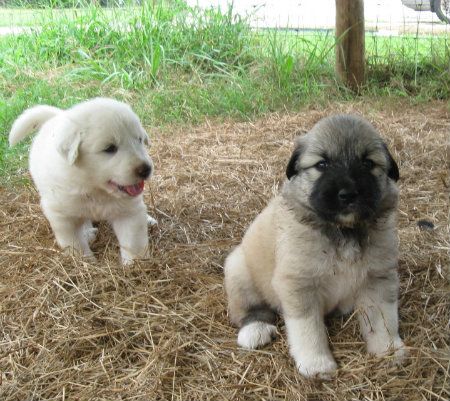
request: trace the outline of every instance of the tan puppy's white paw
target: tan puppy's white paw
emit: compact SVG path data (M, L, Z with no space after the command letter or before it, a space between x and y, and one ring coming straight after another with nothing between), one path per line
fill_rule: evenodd
M337 369L337 365L333 358L327 355L311 355L311 356L304 358L300 361L296 360L296 364L299 371L304 377L309 378L315 378L325 380L331 380L335 373Z
M372 341L367 347L368 348L368 352L382 358L391 356L392 360L391 359L392 364L398 365L402 364L409 355L409 351L401 339L399 337L389 342L384 341L384 342L379 341L379 342Z
M147 223L149 226L153 226L158 224L158 221L151 216L149 215L147 215Z
M276 328L274 325L263 322L258 321L254 321L242 327L239 332L237 341L238 345L244 348L251 349L255 349L271 342L276 336Z
M368 339L367 344L367 352L375 355L381 357L385 356L397 350L398 351L402 350L407 352L405 346L403 342L399 337L387 339L381 335L379 336L374 336Z

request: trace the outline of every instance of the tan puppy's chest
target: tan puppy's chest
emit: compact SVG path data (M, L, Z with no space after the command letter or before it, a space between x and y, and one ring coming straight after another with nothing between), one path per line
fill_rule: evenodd
M328 313L338 307L343 310L348 311L352 306L360 288L364 285L370 270L377 270L377 264L373 262L377 257L373 247L363 250L353 242L343 243L338 247L330 246L329 242L323 239L323 235L298 222L283 202L282 198L277 197L269 205L255 220L248 230L243 240L242 245L250 275L256 287L267 303L276 309L281 311L280 287L292 288L293 284L300 289L313 289L320 296L324 309L324 313Z
M333 260L331 257L329 263L322 266L324 274L317 279L317 288L318 292L321 296L324 307L324 313L329 313L338 308L346 312L350 311L353 307L355 299L360 289L366 281L368 273L368 269L364 262L364 257L354 262L354 259L348 260L337 258Z

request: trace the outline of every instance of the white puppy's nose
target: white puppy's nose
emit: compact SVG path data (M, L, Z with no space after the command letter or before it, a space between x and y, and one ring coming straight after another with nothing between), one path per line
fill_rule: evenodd
M144 163L140 165L135 169L135 173L139 178L146 179L150 176L152 168L150 164L146 163Z

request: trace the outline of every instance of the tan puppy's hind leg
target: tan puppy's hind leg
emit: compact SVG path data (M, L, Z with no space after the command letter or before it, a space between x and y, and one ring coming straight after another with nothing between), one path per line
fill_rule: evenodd
M264 301L257 291L252 282L251 277L246 264L245 256L240 245L227 257L225 264L225 286L228 296L230 320L240 328L237 341L240 346L245 348L254 349L269 343L276 337L276 314Z

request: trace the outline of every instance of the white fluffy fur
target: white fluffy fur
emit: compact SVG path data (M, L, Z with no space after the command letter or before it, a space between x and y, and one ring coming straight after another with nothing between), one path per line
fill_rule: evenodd
M9 144L12 146L18 143L31 133L40 129L44 123L62 112L63 111L53 106L41 105L29 109L20 115L13 125L9 137Z
M119 188L126 186L132 186L142 182L142 178L137 176L136 170L144 164L153 167L144 145L148 143L148 137L139 120L128 105L111 99L103 98L95 98L65 110L49 106L37 106L25 111L14 123L9 136L10 145L14 145L34 131L39 130L31 146L29 164L30 172L41 197L41 205L44 213L50 223L58 243L63 249L74 250L85 256L93 256L89 244L95 237L96 232L91 221L108 220L112 225L120 244L122 261L129 264L133 259L146 257L148 252L147 213L141 192L133 197ZM114 153L108 153L104 150L113 143L119 149Z

